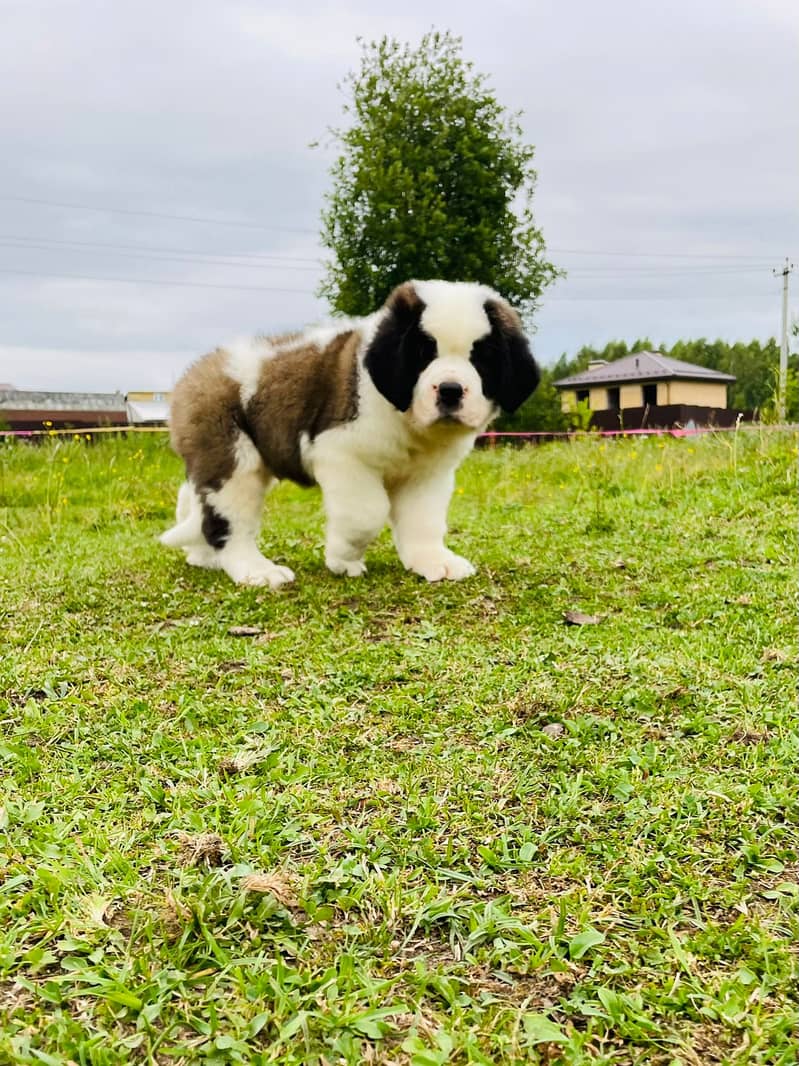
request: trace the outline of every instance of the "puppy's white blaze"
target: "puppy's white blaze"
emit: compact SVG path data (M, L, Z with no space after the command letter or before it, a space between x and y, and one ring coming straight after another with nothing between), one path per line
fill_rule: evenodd
M438 352L440 357L455 356L468 359L473 343L490 332L491 326L483 306L486 300L492 297L492 291L483 286L470 283L450 283L438 281L413 282L420 299L426 304L420 322L423 330L437 341Z
M464 388L463 400L456 413L458 419L469 428L480 432L495 413L495 405L484 396L479 375L471 362L459 356L446 356L434 359L419 376L412 404L412 413L415 421L422 426L428 426L439 420L441 413L437 405L438 397L437 389L443 382L456 382Z
M227 355L227 372L241 386L241 402L246 406L257 392L262 365L265 360L274 356L275 352L270 343L264 338L238 338L224 345L223 349Z

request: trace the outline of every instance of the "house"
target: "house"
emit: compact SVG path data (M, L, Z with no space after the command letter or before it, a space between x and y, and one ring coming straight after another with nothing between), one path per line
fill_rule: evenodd
M130 425L163 426L167 424L171 392L136 391L127 393L125 400Z
M124 396L120 393L92 393L48 392L8 388L0 390L0 426L14 431L34 431L128 425L128 420Z
M578 402L587 402L592 413L592 424L602 429L665 427L692 422L696 424L733 425L739 412L730 410L727 403L727 386L737 379L732 375L671 358L656 352L641 351L611 362L593 361L585 371L554 382L555 387L560 390L562 411L574 411Z

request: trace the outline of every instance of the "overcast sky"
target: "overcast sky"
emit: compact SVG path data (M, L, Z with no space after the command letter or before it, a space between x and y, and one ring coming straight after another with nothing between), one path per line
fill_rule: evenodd
M569 275L548 290L536 321L535 350L545 364L586 344L647 335L657 344L685 338L765 339L779 330L781 281L771 274L790 255L799 267L799 4L794 0L495 0L491 5L411 0L393 6L377 0L338 4L154 0L3 0L0 63L3 105L0 111L0 380L25 388L119 390L168 388L188 361L233 336L296 326L326 317L326 305L313 294L320 276L318 222L335 150L325 132L343 121L340 81L359 61L357 38L376 39L387 33L414 44L432 26L462 35L464 55L486 74L504 106L523 112L524 137L537 148L536 217L553 258ZM799 309L799 271L792 276L792 310Z

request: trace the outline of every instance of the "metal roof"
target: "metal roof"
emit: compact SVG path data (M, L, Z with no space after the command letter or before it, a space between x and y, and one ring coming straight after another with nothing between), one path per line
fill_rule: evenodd
M47 392L24 390L0 390L0 411L8 410L21 411L29 410L42 411L79 411L116 412L125 411L125 396L120 393L93 393Z
M631 382L661 380L673 378L730 383L736 380L735 376L668 357L659 353L641 351L554 382L557 388L580 386L619 384Z
M133 424L164 423L168 421L169 411L169 403L164 401L144 400L133 401L129 399L127 403L128 420Z

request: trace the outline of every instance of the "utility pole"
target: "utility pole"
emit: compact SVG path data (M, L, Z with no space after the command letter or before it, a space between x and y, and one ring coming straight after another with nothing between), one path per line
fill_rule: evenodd
M772 270L775 276L781 275L783 279L782 312L778 390L778 421L784 424L786 417L787 367L788 353L788 278L794 267L786 257L785 264L782 270Z

